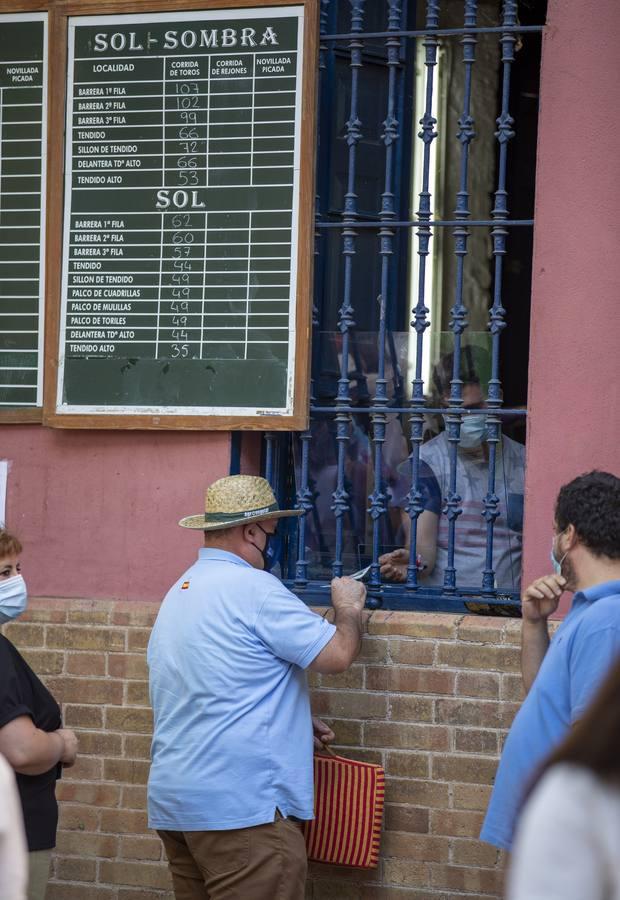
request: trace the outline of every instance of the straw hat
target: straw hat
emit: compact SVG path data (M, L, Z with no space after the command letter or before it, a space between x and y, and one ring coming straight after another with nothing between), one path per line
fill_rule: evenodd
M280 510L274 494L267 480L258 476L236 475L222 478L216 481L207 488L205 496L205 513L183 518L178 524L182 527L207 531L220 530L253 521L303 515L303 509Z

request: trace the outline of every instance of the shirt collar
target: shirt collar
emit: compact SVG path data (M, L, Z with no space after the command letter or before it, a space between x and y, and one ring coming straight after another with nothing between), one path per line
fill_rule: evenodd
M200 548L198 556L199 560L217 560L224 561L243 566L253 568L249 563L234 553L217 548Z
M620 594L620 580L612 580L585 589L578 592L574 595L572 607L588 603L592 603L599 599L609 595Z

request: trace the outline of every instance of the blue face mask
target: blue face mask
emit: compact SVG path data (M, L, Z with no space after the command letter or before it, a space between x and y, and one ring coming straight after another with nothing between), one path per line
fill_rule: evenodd
M559 561L557 558L555 552L555 544L556 536L554 536L552 540L552 544L550 554L550 558L553 568L555 575L562 575L562 564L567 556L566 552ZM561 535L557 535L558 538ZM559 533L562 534L563 532Z
M474 414L469 416L464 417L460 431L460 446L464 448L473 448L481 445L486 438L487 434L487 416L484 414Z
M0 582L0 624L3 624L16 618L24 612L27 606L28 597L25 581L21 575L17 575Z
M278 529L274 534L265 531L259 523L257 525L266 536L266 540L264 548L260 551L263 558L264 570L268 572L279 562L281 556L282 544Z

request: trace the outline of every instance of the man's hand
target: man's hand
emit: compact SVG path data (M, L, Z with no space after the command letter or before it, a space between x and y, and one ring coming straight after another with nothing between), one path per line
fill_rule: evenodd
M401 583L406 581L407 575L407 569L409 562L409 551L405 548L401 548L385 554L379 557L380 569L381 576L386 580Z
M308 667L313 671L325 674L338 674L345 671L358 656L361 646L364 607L367 591L363 584L349 577L333 578L331 585L331 599L335 614L334 621L336 632Z
M335 733L323 721L312 715L312 721L314 737L314 750L321 750L325 749L325 746L335 740Z
M333 608L337 612L343 611L348 609L361 612L364 608L367 592L366 588L361 582L345 576L340 578L334 578L331 583L331 600Z
M74 765L77 755L78 742L77 737L72 730L61 728L54 733L59 736L63 742L63 752L59 761L67 768Z
M561 575L551 574L535 580L522 592L522 634L521 667L524 686L527 694L537 675L549 645L547 618L556 610L567 580Z
M562 575L552 574L537 579L526 588L522 595L522 616L524 620L532 624L546 620L557 608L567 580Z

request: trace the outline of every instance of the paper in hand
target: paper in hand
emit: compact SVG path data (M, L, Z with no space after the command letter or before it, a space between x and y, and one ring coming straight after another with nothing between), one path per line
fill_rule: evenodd
M370 569L372 565L369 565L364 568L357 571L348 576L355 580L362 580L366 576Z

